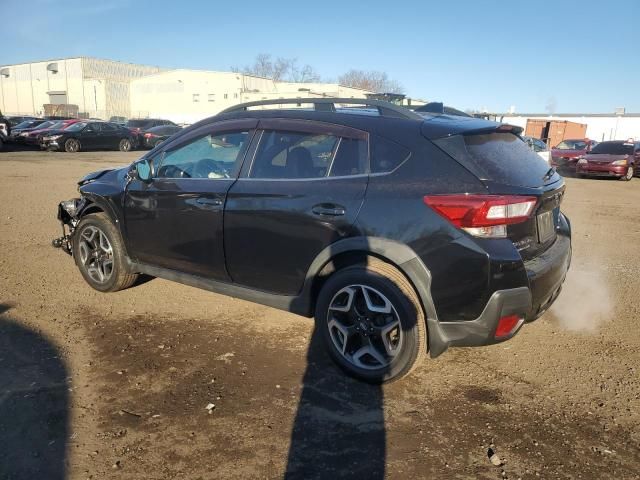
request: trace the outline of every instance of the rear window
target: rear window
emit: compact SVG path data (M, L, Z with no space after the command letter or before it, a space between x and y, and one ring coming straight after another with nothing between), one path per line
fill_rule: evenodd
M634 146L632 143L612 142L602 142L595 146L591 151L592 154L600 154L623 155L632 155L633 153Z
M468 135L456 135L434 141L438 146L464 166L481 180L489 180L516 186L539 187L545 183L544 179L550 167L543 159L529 148L527 144L514 134L508 133L489 133L491 134ZM558 175L556 174L546 182L551 183L557 181Z

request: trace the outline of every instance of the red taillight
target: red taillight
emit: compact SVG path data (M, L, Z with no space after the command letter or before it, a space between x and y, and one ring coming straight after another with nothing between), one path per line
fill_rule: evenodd
M528 219L536 206L537 198L528 196L504 195L476 195L461 194L457 195L433 195L424 197L424 202L457 227L461 228L474 235L484 237L506 237L506 225L520 223Z
M514 330L518 326L522 319L519 315L508 315L500 318L494 335L496 339L502 338L510 335Z

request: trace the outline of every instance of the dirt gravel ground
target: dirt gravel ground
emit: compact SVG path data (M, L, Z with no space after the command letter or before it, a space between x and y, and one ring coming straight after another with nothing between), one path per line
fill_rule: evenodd
M564 208L574 228L574 258L563 307L526 326L511 342L477 349L453 349L419 367L408 379L382 388L359 383L343 376L324 355L309 320L261 306L156 279L115 294L101 294L87 287L70 258L49 244L61 231L54 214L58 200L74 197L77 178L90 171L131 162L140 152L56 153L0 152L0 479L197 479L356 478L369 479L442 478L521 479L536 478L640 478L640 336L638 329L640 278L640 178L627 182L568 178ZM486 453L491 447L504 464L494 467Z

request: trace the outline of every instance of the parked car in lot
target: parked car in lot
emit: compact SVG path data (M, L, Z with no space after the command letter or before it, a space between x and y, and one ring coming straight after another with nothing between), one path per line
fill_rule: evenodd
M151 128L142 132L141 131L142 144L141 146L145 148L153 148L155 147L173 135L181 131L182 127L170 125L165 125Z
M638 166L640 163L640 142L630 141L606 141L598 144L587 154L579 159L576 166L576 173L580 176L616 177L624 181L628 181L632 179L634 175L639 173Z
M574 164L576 163L579 157L583 156L591 150L597 143L596 141L588 139L567 139L558 144L556 147L552 148L551 152L552 162L557 165Z
M132 142L131 133L127 128L114 124L106 122L93 122L81 121L73 124L62 130L54 130L43 136L41 144L44 149L61 150L69 152L77 152L81 150L112 149L116 149L122 151L129 151L132 147Z
M518 138L521 128L470 117L416 112L380 100L308 98L314 109L269 109L264 107L300 103L300 99L277 99L238 105L182 131L128 167L92 172L79 181L80 197L59 203L58 216L68 234L53 241L73 256L85 281L98 291L111 292L132 286L140 273L163 278L275 307L309 317L315 316L318 331L334 361L348 373L371 383L393 380L406 375L428 353L435 358L451 346L478 346L501 342L514 336L525 323L537 319L557 298L569 266L571 254L570 223L560 210L565 181ZM361 109L342 108L347 104L360 105Z
M144 119L131 119L126 122L126 127L129 128L134 135L135 145L134 143L135 148L144 144L144 140L142 137L143 132L151 128L159 126L176 126L176 124L168 120L160 119L155 119L148 118Z
M127 122L127 121L126 117L122 116L111 116L109 120L110 123L114 123L125 126Z
M12 128L18 125L23 122L30 120L35 120L39 119L37 117L29 116L8 116L7 119L10 123Z
M46 122L42 124L35 129L28 132L21 138L24 144L36 146L42 146L42 138L48 135L50 131L59 130L65 130L69 126L83 120L75 119L70 119L64 120L55 121L50 124Z
M34 131L39 129L46 128L56 123L55 121L47 120L34 120L26 121L18 125L11 130L11 140L17 143L22 144L26 143L26 139L29 134Z
M551 164L551 153L546 144L546 143L539 139L532 137L526 136L522 136L523 141L528 145L531 150L538 154L547 164Z
M44 119L32 119L30 120L26 120L15 125L11 127L11 132L12 136L22 131L27 129L34 128L48 121Z

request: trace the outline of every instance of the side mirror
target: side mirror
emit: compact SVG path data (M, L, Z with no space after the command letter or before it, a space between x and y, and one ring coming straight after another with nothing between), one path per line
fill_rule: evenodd
M144 159L136 163L135 166L136 175L139 180L147 183L151 182L152 178L152 171L151 166L148 160Z

